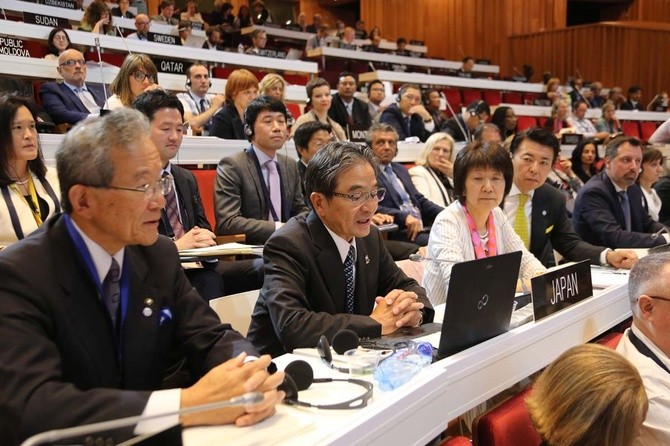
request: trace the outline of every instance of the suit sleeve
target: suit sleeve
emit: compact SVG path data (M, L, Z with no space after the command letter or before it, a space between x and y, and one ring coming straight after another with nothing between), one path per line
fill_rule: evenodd
M236 139L234 129L231 121L228 117L224 111L225 107L215 113L212 118L212 122L209 131L209 136L215 136L224 139Z
M568 218L565 206L561 201L555 207L555 211L558 213L550 233L551 244L562 256L571 261L579 261L589 259L592 264L596 265L600 265L600 254L607 248L600 246L594 246L584 241L578 236L573 227L571 220Z
M58 124L65 123L74 124L86 119L90 114L70 109L66 105L63 101L63 93L59 89L59 85L47 83L41 85L39 92L44 110L53 118L54 122Z
M399 141L404 140L406 136L406 132L404 126L400 121L397 114L391 109L385 109L381 114L379 120L380 123L385 123L391 126L395 129L399 136Z

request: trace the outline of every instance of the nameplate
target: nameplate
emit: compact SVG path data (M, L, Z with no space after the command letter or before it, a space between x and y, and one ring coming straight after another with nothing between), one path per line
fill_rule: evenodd
M583 138L583 134L576 134L564 133L561 137L561 144L566 145L575 145L579 143Z
M475 63L481 65L491 65L491 60L487 59L476 59Z
M153 57L152 59L156 67L158 72L174 74L186 74L186 70L190 64L182 61L160 59Z
M285 24L285 29L289 30L294 31L302 32L302 27L298 24L287 24L286 26Z
M41 3L45 5L75 10L78 9L75 1L61 0L42 0Z
M528 81L528 80L526 77L522 76L515 76L511 79L515 82L520 82L524 83Z
M260 49L258 55L260 56L274 58L282 59L286 59L287 53L283 51L278 51L270 49Z
M192 29L195 30L202 30L203 28L203 23L201 22L195 22L191 21L190 24Z
M531 279L534 316L536 321L569 307L593 295L593 291L589 261L585 260L580 262L557 268L542 275Z
M179 38L176 36L149 32L148 35L148 41L173 45L181 45L181 42L177 40Z
M347 130L350 134L348 139L352 142L365 142L368 135L368 127L362 126L350 125Z
M36 14L28 12L23 12L23 19L25 23L27 23L52 27L70 28L69 22L66 18L53 17L41 14Z
M23 57L31 58L29 50L25 47L24 40L16 38L4 36L0 36L0 54L5 55Z

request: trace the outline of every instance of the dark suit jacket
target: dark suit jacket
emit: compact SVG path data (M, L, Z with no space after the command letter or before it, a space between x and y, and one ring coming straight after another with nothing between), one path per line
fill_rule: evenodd
M607 248L600 246L594 246L581 240L575 231L568 216L563 195L552 186L545 183L534 191L532 202L531 230L530 239L530 252L547 267L554 265L553 248L569 261L579 261L589 259L593 264L600 265L600 254Z
M342 100L338 93L335 93L332 97L332 103L328 113L329 117L340 124L346 132L348 124L348 113ZM372 124L371 118L368 109L367 104L356 98L353 98L352 115L354 125L369 128Z
M653 186L660 198L662 203L661 208L659 214L659 221L667 226L670 225L670 176L666 175L659 179Z
M643 111L646 110L640 100L635 105L631 102L632 101L628 99L622 103L620 109L621 110L626 110L630 111L634 110Z
M130 281L130 298L121 340L123 356L119 362L115 350L115 339L109 316L95 285L67 230L63 214L49 220L32 235L0 252L0 340L0 376L3 380L0 399L21 416L21 436L26 437L41 431L142 414L151 391L161 388L167 367L176 356L185 358L195 380L215 366L243 351L256 354L255 350L241 335L219 321L218 317L187 281L182 271L173 242L162 236L152 246L127 246L125 252ZM131 428L113 434L115 444L132 434ZM153 299L152 313L146 316L147 298ZM160 323L161 313L171 311L172 317Z
M576 199L572 218L575 229L583 240L593 244L600 244L610 248L645 248L665 244L665 238L654 234L665 226L652 220L645 209L644 197L640 187L636 184L628 187L627 191L630 205L632 231L624 230L625 221L619 198L612 182L605 172L601 172L590 179L579 191Z
M115 7L111 9L111 15L114 17L123 17L131 19L136 17L135 16L131 11L126 11L125 15L122 15L122 14L119 7Z
M244 126L242 120L237 111L234 105L227 104L212 116L212 122L209 131L209 135L225 139L247 140L247 138L244 132Z
M52 117L55 124L67 123L73 125L87 118L91 114L76 94L64 83L49 82L41 85L39 92L41 98L43 109ZM104 107L105 99L103 89L95 85L86 83L86 86L100 108Z
M461 115L450 118L446 120L440 129L440 131L448 134L453 137L455 141L469 141L468 128ZM465 134L461 128L461 127L467 132Z
M391 162L392 168L404 186L412 202L420 211L424 226L427 227L431 226L435 218L443 209L422 195L413 184L406 168L399 163ZM405 227L405 223L408 213L400 210L402 202L394 187L388 180L386 176L381 170L384 167L380 165L380 169L377 173L377 178L379 185L387 190L384 199L379 203L378 212L394 216L394 221L398 226L400 230L404 232ZM395 234L389 234L390 237Z
M207 219L198 187L194 174L188 170L173 164L171 166L171 172L174 178L174 187L179 203L179 210L181 214L181 221L186 233L195 226L206 229L211 231L211 226ZM161 220L159 223L159 233L170 237L174 236L166 211L163 209L161 215Z
M408 135L405 124L405 119L397 104L392 104L382 112L379 119L380 123L386 123L394 127L398 133L399 137L399 142L410 136L414 136L419 137L422 142L425 142L431 134L431 132L425 129L425 125L421 116L417 114L410 115L410 132Z
M263 244L275 230L275 222L268 220L269 207L266 202L261 183L265 180L259 176L255 161L255 154L250 146L248 149L235 155L224 158L218 164L214 195L214 200L216 220L216 235L235 234L246 234L246 243L257 244ZM282 190L282 214L280 218L282 222L288 221L291 217L307 211L303 197L300 178L295 161L278 152L277 156Z
M369 317L373 310L376 296L384 296L393 289L401 289L416 292L424 306L424 322L432 322L434 312L423 288L412 279L407 277L395 264L383 244L383 240L376 228L372 227L369 236L356 239L357 256L355 286L355 305L354 314L345 313L345 284L343 264L334 241L318 216L312 211L307 217L301 216L292 219L269 239L264 248L265 280L253 313L247 338L262 352L276 356L300 347L315 347L321 334L330 340L336 332L342 329L350 329L362 337L380 337L381 325Z

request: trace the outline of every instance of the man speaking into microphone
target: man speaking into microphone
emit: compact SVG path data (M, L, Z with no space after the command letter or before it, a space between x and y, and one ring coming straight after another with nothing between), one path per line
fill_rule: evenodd
M348 329L363 337L373 338L392 333L403 326L415 326L432 321L434 312L423 288L414 280L406 276L396 265L387 250L378 230L372 226L372 219L385 192L378 184L376 176L376 160L371 150L346 142L335 142L325 146L311 158L305 174L305 190L312 208L311 213L292 218L269 238L264 247L265 276L264 284L253 312L248 337L261 352L277 356L296 348L316 346L320 336L324 335L330 340L338 330Z
M49 220L34 235L0 251L0 407L17 416L21 439L39 432L143 414L147 416L225 400L250 392L264 392L261 403L171 417L160 428L181 422L186 425L234 423L240 426L251 425L273 414L284 395L276 390L283 378L282 372L268 377L269 356L249 362L247 354L258 356L254 347L228 325L223 324L187 280L181 268L174 242L157 234L165 196L172 188L170 178L162 178L160 155L149 137L149 121L137 110L121 109L101 118L92 118L77 125L67 134L56 156L64 213ZM160 390L171 366L182 359L191 379L182 389ZM133 435L133 428L105 433L107 441L115 444ZM154 431L142 422L134 429L136 434Z

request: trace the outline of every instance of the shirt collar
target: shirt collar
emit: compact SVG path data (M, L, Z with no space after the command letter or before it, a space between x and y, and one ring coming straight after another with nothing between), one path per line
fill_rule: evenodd
M88 90L85 83L80 87L78 87L69 83L64 81L63 84L64 84L74 92L76 93L80 88L82 91L88 91Z
M508 197L516 196L521 195L521 192L515 184L513 182ZM535 189L534 189L525 194L528 195L531 199L534 195Z
M277 162L277 157L276 152L273 157L270 157L265 153L254 145L252 143L252 147L258 159L260 165L261 165L262 168L266 162L270 160L275 160L273 161Z
M631 329L633 332L651 351L670 369L670 358L660 349L647 337L636 327L635 323L632 323Z
M355 236L350 243L338 235L329 228L324 224L325 227L335 243L341 258L342 264L346 260L350 247L353 246L354 248L354 263L355 263L357 255L356 245L355 240Z
M74 229L80 234L91 256L101 283L103 282L108 273L112 263L112 257L116 260L119 266L119 276L121 276L122 272L125 247L123 248L112 256L111 256L99 245L89 237L81 230L73 219L71 219Z

